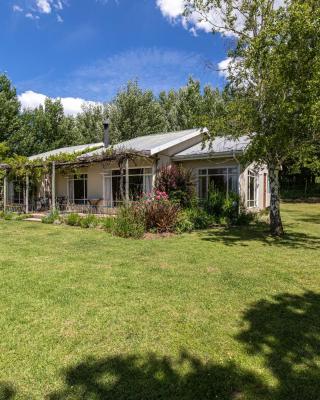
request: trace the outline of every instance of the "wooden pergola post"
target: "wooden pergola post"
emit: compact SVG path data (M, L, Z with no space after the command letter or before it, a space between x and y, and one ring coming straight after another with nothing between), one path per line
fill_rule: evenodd
M56 176L55 163L53 160L52 165L52 181L51 185L52 203L52 210L54 211L56 208L56 178L55 180Z
M126 203L128 206L129 202L129 170L129 159L126 159L125 173L126 173L125 190L125 197Z
M30 175L26 174L26 179L25 196L25 213L28 214L29 212L29 176Z

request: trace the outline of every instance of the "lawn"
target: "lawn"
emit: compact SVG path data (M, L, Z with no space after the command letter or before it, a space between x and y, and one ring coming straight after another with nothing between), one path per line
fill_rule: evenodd
M288 235L282 241L268 237L265 226L213 230L156 240L129 240L112 237L102 231L11 221L0 221L0 399L101 400L211 399L250 400L262 399L295 400L320 399L320 205L286 204L282 209Z

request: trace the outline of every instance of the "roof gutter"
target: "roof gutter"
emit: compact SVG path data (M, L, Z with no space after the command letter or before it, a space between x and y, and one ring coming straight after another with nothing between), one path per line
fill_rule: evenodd
M236 158L236 154L241 154L242 152L243 151L239 150L238 151L213 153L201 154L194 154L182 156L175 156L171 158L175 161L176 161L199 160L204 159L223 158L229 156L233 158L240 164L239 160Z

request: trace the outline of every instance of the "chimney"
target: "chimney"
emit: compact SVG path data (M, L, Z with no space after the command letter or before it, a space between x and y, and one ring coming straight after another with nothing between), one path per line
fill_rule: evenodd
M107 120L103 123L104 127L104 143L105 147L108 147L110 144L110 136L109 132L110 122L111 121Z

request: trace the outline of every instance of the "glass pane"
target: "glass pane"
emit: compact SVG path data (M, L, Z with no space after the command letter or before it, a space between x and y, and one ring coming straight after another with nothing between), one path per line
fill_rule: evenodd
M144 170L144 174L149 175L149 174L152 175L152 168L145 168Z
M143 169L139 168L141 169L129 169L129 175L143 175Z
M216 176L209 176L209 190L218 191L223 193L227 193L227 177L225 176L220 175Z
M143 177L142 175L140 176L130 176L129 181L129 193L130 199L135 200L139 199L143 193Z
M227 168L215 168L213 169L209 169L208 172L209 175L226 175L227 173Z
M148 193L152 192L152 175L148 175L144 176L144 186L143 191L144 193Z
M228 173L231 174L238 174L238 168L236 167L231 167L233 168L228 168Z
M238 193L238 176L234 175L229 176L229 184L228 191L229 189L229 194L233 192L234 193Z
M199 171L199 175L207 175L207 169L200 169Z
M87 199L87 183L86 179L77 179L75 180L74 181L74 202L77 204L85 204L85 200Z
M120 187L120 177L113 177L112 180L112 187L113 201L116 202L122 201ZM125 188L125 178L124 176L123 183L123 184ZM123 190L124 191L126 189L123 189Z
M202 176L204 177L199 177L199 196L202 200L203 199L207 197L207 177L206 177Z

